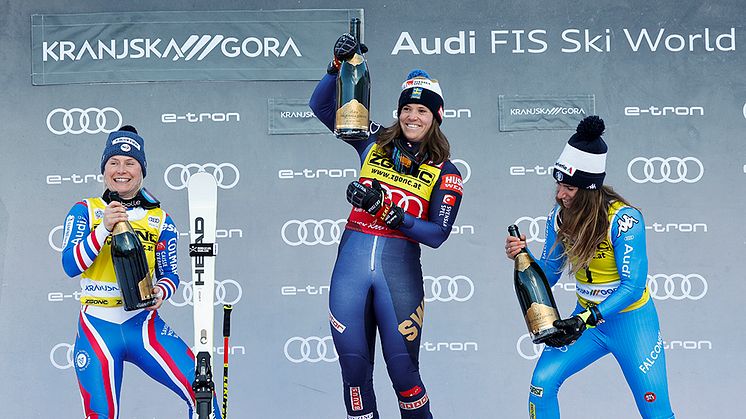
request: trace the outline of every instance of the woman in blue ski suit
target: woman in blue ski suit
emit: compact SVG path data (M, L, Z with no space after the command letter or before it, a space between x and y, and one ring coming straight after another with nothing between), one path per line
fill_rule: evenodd
M644 220L640 211L603 183L607 147L601 136L605 128L603 120L591 115L582 121L564 149L553 169L553 175L557 183L556 204L548 216L544 249L538 262L552 286L558 281L565 266L575 275L578 302L572 317L553 323L563 334L549 340L535 368L531 382L529 398L529 417L533 419L556 419L560 417L557 394L562 383L569 377L609 353L616 358L629 385L640 414L644 419L669 419L674 417L670 406L663 344L656 310L647 288L647 262ZM512 260L525 245L525 237L507 237L505 254Z
M133 126L125 126L109 134L101 161L101 171L106 189L103 196L83 199L73 206L65 219L62 264L67 276L80 276L82 291L77 333L74 348L74 363L86 419L117 419L120 415L120 398L124 361L135 364L148 375L174 392L187 403L189 419L193 414L195 398L191 385L195 375L195 361L191 348L159 317L157 309L178 289L179 279L177 271L177 230L171 217L160 207L160 203L142 188L147 166L144 151L144 141ZM111 230L116 223L127 220L132 225L144 248L157 299L156 305L141 310L124 311L111 257ZM117 192L123 201L110 200L110 192ZM214 405L216 418L220 417L216 399Z

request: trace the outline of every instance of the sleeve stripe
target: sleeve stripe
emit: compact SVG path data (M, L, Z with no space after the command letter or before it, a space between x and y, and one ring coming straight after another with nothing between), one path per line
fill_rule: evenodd
M81 272L85 271L88 267L89 265L86 264L82 256L80 248L83 246L83 242L81 242L76 245L74 249L75 253L75 260Z

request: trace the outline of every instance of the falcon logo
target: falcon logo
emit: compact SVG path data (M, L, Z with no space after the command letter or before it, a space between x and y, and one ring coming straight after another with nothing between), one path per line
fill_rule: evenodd
M623 214L617 221L618 227L618 232L617 237L620 237L622 233L625 233L632 228L636 224L640 222L633 217L632 217L627 214Z

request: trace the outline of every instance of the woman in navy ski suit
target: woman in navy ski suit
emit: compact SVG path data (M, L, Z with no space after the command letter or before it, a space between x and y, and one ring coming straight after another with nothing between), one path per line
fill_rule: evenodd
M461 175L451 162L448 140L441 131L443 100L439 83L422 70L411 72L403 84L398 106L398 121L388 128L372 122L368 140L345 141L359 153L361 167L360 179L350 184L347 191L347 199L353 206L340 245L331 281L329 305L331 329L342 372L347 419L379 419L372 381L376 331L380 332L383 354L398 399L401 418L420 419L431 418L429 397L420 377L418 359L424 316L423 278L420 262L420 243L436 248L448 238L459 208L463 191ZM311 98L310 105L315 114L330 130L334 129L336 105L336 67L331 65L327 75L320 81ZM335 44L335 62L351 57L356 46L354 38L345 33Z

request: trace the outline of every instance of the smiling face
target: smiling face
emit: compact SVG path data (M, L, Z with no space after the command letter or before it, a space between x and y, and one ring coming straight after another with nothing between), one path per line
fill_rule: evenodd
M129 199L135 196L141 187L143 179L142 170L138 161L132 157L116 155L109 158L106 163L104 169L104 181L108 189L114 192L118 192L121 197L125 199Z
M558 182L557 185L556 199L562 203L563 208L570 208L575 197L578 191L578 187L573 186Z
M413 142L419 142L423 140L433 123L433 114L426 106L419 104L405 104L399 113L399 121L400 127L406 139Z

